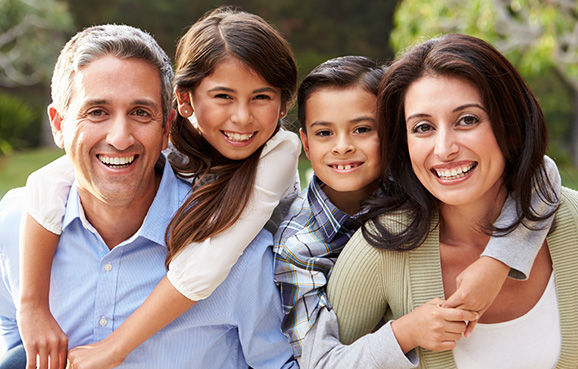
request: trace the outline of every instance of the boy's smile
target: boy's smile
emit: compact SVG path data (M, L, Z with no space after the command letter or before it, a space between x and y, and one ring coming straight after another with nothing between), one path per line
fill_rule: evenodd
M378 180L382 173L380 154L380 148L375 117L376 109L376 96L362 88L357 86L344 89L332 88L323 88L313 92L306 102L306 134L301 132L302 139L305 151L318 178L325 184L324 191L334 204L346 211L338 204L344 199L344 195L358 205L362 201L368 198L378 185Z

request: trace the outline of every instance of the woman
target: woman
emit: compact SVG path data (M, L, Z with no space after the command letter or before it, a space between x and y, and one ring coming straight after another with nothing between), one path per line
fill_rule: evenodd
M479 257L491 235L503 235L528 222L547 219L552 213L536 214L531 202L533 187L549 204L557 201L543 167L547 135L543 114L529 87L505 57L484 41L465 35L447 35L418 45L392 64L380 86L379 105L380 132L391 175L387 184L388 194L372 204L367 223L352 239L339 258L328 287L329 296L338 319L341 342L349 344L373 330L382 318L391 325L401 357L391 367L414 367L409 358L417 351L420 367L437 368L527 368L578 367L578 335L573 332L578 316L578 283L573 277L578 259L578 193L563 188L554 226L537 257L527 281L508 279L469 337L463 338L469 311L444 308L443 303L456 289L455 278ZM513 196L519 207L516 221L499 228L492 226L508 196Z

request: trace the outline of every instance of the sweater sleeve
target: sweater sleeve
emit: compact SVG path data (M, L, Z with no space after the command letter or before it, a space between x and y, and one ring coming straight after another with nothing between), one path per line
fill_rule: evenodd
M298 160L301 149L300 142L295 133L281 130L268 141L263 150L259 161L254 188L248 203L238 220L228 229L203 242L193 243L184 248L171 262L167 276L169 280L178 291L191 300L197 301L208 297L226 277L233 266L246 247L265 225L273 213L283 195L294 183Z
M527 221L528 227L520 225L509 234L501 237L492 237L482 255L491 257L504 263L511 268L510 277L517 279L524 280L528 278L536 256L540 250L554 220L554 215L545 220L537 222ZM560 199L561 179L556 165L550 157L544 156L544 164L546 173L556 195L556 199ZM512 223L517 218L516 202L512 196L508 196L501 213L495 225L504 226ZM557 208L559 202L547 204L535 188L532 192L532 198L531 202L533 210L538 214L546 214Z
M62 222L65 212L66 205L70 188L74 180L74 169L67 155L66 154L29 175L26 186L26 197L25 201L26 211L41 225L49 231L58 235L62 233Z

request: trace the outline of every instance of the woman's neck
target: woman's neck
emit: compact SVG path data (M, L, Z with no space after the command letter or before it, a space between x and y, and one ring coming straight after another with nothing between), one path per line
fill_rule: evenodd
M500 191L492 200L484 199L475 203L470 203L462 205L456 205L440 204L440 242L449 245L471 244L483 250L489 241L490 236L484 233L484 229L494 223L499 216L508 193L505 189Z

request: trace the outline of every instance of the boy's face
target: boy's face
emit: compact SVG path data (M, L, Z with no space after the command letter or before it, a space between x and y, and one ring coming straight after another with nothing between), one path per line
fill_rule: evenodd
M300 132L306 154L310 161L317 177L325 184L324 190L331 200L331 193L347 193L361 199L367 199L378 186L378 180L382 173L380 154L380 145L377 131L376 116L376 96L360 87L356 86L347 89L323 88L313 93L306 102L306 134Z

